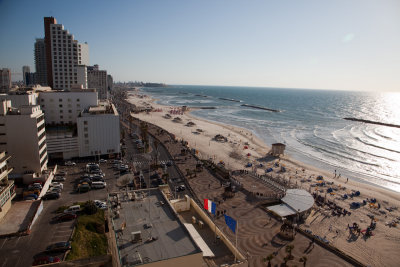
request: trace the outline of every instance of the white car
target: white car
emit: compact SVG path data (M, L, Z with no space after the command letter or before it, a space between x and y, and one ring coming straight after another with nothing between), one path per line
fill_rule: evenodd
M75 166L76 164L76 163L71 161L67 161L66 163L65 161L65 166Z
M59 182L54 182L50 184L50 187L61 187L59 188L63 189L63 184Z
M107 160L103 159L101 159L100 158L99 163L107 163Z

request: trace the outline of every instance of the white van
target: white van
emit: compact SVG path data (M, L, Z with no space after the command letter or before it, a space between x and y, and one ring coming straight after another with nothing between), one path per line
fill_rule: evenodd
M64 210L64 213L72 213L74 214L80 211L81 209L80 205L75 205L71 206L67 209Z
M94 182L92 182L91 187L95 189L101 188L105 188L106 184L106 182L96 181Z

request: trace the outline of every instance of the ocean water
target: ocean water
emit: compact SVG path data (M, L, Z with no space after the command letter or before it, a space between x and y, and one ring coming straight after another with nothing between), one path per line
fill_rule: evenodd
M214 110L196 110L192 114L199 117L214 121L246 128L250 130L269 145L276 142L281 142L287 145L286 154L297 160L332 172L336 171L345 177L400 192L400 128L390 127L344 120L344 116L395 124L400 124L400 93L376 93L316 90L272 88L234 87L212 86L170 86L166 88L143 88L143 92L157 98L159 104L179 106L185 105L193 107L215 106ZM279 110L282 112L273 112L240 106L242 104L249 104ZM236 100L241 102L226 101L220 98L227 98Z

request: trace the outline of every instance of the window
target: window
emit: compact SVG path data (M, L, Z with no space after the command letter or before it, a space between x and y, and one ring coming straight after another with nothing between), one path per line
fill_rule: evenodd
M87 125L89 123L86 121L84 121L84 125Z
M63 119L63 117L64 116L60 115L60 119Z
M62 99L59 99L59 102L62 102Z
M85 144L89 144L89 140L85 140Z
M69 113L72 113L72 110L68 110Z
M87 132L88 130L88 128L86 127L84 127L84 131Z
M85 138L88 138L88 134L86 132L84 135Z
M60 110L60 113L63 113L63 110Z
M62 103L61 105L60 103L59 107L63 107Z
M76 99L77 102L81 102L80 101L79 97L78 99Z

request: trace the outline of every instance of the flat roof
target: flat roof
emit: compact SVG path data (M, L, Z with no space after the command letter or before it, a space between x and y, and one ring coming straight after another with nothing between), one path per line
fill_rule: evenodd
M129 201L121 201L120 215L118 219L114 219L114 223L116 230L121 229L122 224L126 222L126 227L122 230L121 234L117 234L117 244L122 262L128 265L140 264L140 261L145 262L154 262L183 256L195 253L201 253L201 251L189 234L186 229L179 221L158 189L152 189L149 196L144 197L143 200ZM133 243L133 232L141 232L142 241ZM146 241L151 237L158 239L151 242ZM124 194L120 192L120 199L124 199ZM152 224L150 228L146 228L148 224ZM147 194L149 190L142 190Z

